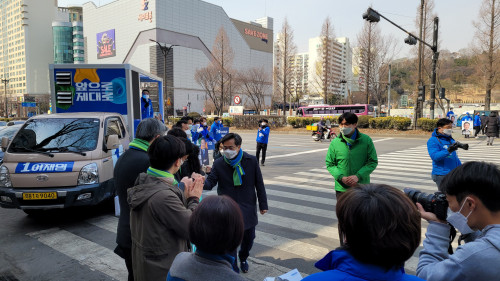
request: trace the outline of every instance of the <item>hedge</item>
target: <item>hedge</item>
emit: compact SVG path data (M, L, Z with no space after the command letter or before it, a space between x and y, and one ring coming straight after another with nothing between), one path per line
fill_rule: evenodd
M358 122L357 127L360 128L368 128L369 126L369 122L373 117L374 116L366 115L360 115L362 116L358 116Z
M406 130L411 124L411 120L410 118L402 117L376 117L378 118L373 118L369 119L369 122L370 128L379 129L389 129Z
M321 118L319 117L288 117L287 120L288 124L295 128L304 128L308 125L319 122ZM324 119L325 121L329 120L333 124L338 124L338 117L325 117Z
M436 127L438 119L420 118L417 121L417 126L421 128L423 130L431 132L432 130L433 132Z
M288 124L285 116L279 116L257 115L238 115L232 117L233 125L235 127L243 129L254 129L258 128L259 120L264 119L268 120L268 124L270 128L284 127Z

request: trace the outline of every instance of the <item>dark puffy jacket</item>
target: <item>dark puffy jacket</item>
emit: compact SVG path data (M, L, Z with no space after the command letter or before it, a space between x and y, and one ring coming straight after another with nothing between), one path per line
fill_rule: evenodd
M485 124L487 127L486 131L486 135L489 137L497 137L499 133L499 121L497 116L495 115L497 114L491 114L486 120Z

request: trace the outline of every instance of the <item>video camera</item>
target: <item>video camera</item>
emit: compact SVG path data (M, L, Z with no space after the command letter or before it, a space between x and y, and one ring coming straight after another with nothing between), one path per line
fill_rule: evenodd
M449 150L455 151L456 150L459 148L466 150L470 149L469 148L469 144L464 144L457 141L456 142L452 144L449 148Z
M404 193L415 203L420 203L423 207L425 211L434 213L438 219L445 221L447 217L448 207L448 202L444 193L440 192L436 192L432 194L425 193L415 189L409 188L405 188Z

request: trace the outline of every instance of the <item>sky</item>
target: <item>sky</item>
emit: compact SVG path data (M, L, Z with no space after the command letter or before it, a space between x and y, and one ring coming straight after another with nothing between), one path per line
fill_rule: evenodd
M335 36L340 37L348 37L352 45L356 45L356 38L364 23L362 16L366 9L370 6L386 17L414 34L418 34L415 24L417 9L421 3L417 0L287 0L205 0L207 2L222 6L229 17L244 21L251 21L266 16L274 18L274 30L275 34L280 31L285 16L294 31L295 42L298 48L298 52L307 52L309 38L316 37L320 35L322 24L326 17L330 17L335 29ZM472 24L479 12L482 0L435 0L435 6L434 11L439 18L439 49L446 49L452 52L468 47L472 41L475 32ZM392 34L398 42L400 51L397 57L403 57L410 53L415 46L404 45L404 40L408 35L383 19L379 23L383 35ZM59 6L65 6L70 4L80 5L90 0L59 0ZM115 0L92 0L97 5L103 5Z

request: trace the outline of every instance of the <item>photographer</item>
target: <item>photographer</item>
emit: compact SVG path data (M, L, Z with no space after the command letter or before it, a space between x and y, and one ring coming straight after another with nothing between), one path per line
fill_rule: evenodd
M440 187L441 182L445 175L455 168L461 165L461 162L458 157L456 151L459 147L459 143L452 138L452 121L446 118L438 119L437 127L432 134L431 138L427 141L427 147L429 155L433 162L432 179L437 185L439 191L443 191Z
M417 204L422 217L429 222L417 270L417 276L426 280L445 280L449 281L456 280L464 281L469 280L498 280L500 273L500 268L498 264L500 260L500 169L493 164L482 162L469 162L451 171L443 180L441 186L444 191L452 213L447 218L448 222L463 234L471 233L476 230L480 230L481 234L473 241L458 247L453 255L448 254L450 231L449 225L444 221L439 220L434 213L424 211L422 205Z
M266 119L262 119L260 120L259 121L259 127L258 129L256 142L257 142L256 150L256 154L257 162L259 162L259 158L261 150L262 150L262 155L261 166L264 166L265 161L268 142L270 131L270 129L268 125L268 120Z

